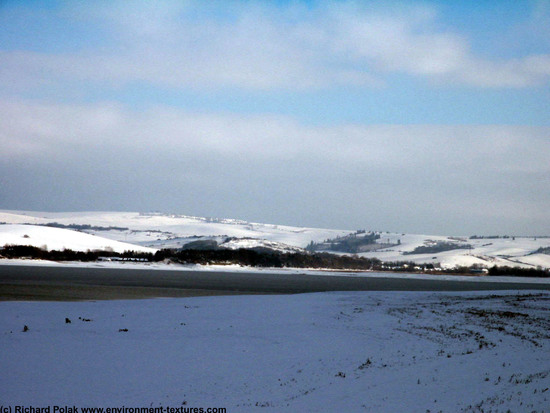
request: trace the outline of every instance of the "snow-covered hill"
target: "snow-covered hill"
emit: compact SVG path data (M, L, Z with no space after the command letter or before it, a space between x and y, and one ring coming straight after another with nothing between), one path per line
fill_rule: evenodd
M0 225L0 245L27 245L50 250L57 250L70 249L76 251L99 250L109 250L121 253L125 251L148 252L155 252L156 250L151 248L130 244L71 230L43 226L16 224L8 224L4 225Z
M157 213L117 212L79 212L59 213L20 211L0 211L0 222L15 224L30 224L41 225L55 223L75 229L79 226L90 225L89 229L78 228L87 233L119 241L155 248L177 248L200 239L214 239L221 244L228 238L233 238L227 247L264 247L292 251L307 246L311 241L320 242L326 239L346 235L352 231L346 230L307 228L255 223L232 219L217 219Z
M378 241L392 246L374 251L358 254L362 256L378 258L383 261L412 261L418 263L429 263L438 264L445 268L452 268L458 266L471 266L475 264L487 268L495 265L502 266L514 266L527 268L540 266L544 268L550 268L550 255L546 253L536 252L550 247L550 238L524 237L477 238L463 237L455 237L409 234L383 233ZM415 250L422 251L419 247L432 247L436 249L439 245L443 248L450 245L457 248L441 252L415 253Z
M127 244L132 244L133 249L138 250L138 246L152 248L179 248L192 242L214 240L219 245L229 248L269 248L281 251L295 251L305 247L312 242L317 243L348 236L354 231L348 230L305 228L248 222L234 219L217 219L158 213L114 212L80 212L60 213L17 211L0 211L0 222L11 224L27 224L42 225L55 223L67 232L60 239L49 241L46 236L38 243L38 233L32 245L41 246L45 244L51 249L60 242L68 248L79 249L73 242L74 237L69 230L77 230L113 241L128 243L123 246L110 246L116 251L129 248ZM417 263L426 263L447 268L477 264L482 267L501 266L537 267L550 268L550 237L505 237L477 238L378 232L376 242L357 255L378 258L383 261L411 261ZM7 235L11 230L4 228L0 233L0 245L14 242ZM329 248L328 252L343 253ZM84 244L82 248L95 249Z

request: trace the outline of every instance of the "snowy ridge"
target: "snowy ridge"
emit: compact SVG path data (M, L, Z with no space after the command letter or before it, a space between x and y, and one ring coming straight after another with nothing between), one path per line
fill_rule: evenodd
M285 252L300 251L312 242L321 243L350 235L354 231L348 230L306 228L247 222L242 220L205 218L182 215L154 213L122 212L81 212L59 213L20 211L0 211L0 222L11 224L28 224L41 225L55 223L67 226L89 225L93 227L82 231L109 240L131 244L136 251L140 246L152 249L171 248L180 248L189 243L200 240L214 240L217 244L227 248L267 248ZM550 268L550 237L504 237L476 238L381 232L376 232L379 237L374 244L369 246L369 250L356 255L382 260L386 262L409 261L420 264L431 264L445 268L476 265L486 268L494 266L514 266L526 268ZM425 253L419 247L454 245L455 249ZM8 230L0 231L0 244L13 243L7 234ZM42 244L53 245L58 241L49 243L44 237ZM67 245L68 240L64 245L73 250L80 247ZM66 240L72 239L67 231ZM328 252L343 253L327 249Z
M307 228L255 223L229 219L212 219L170 214L126 212L81 212L59 213L20 211L0 211L0 222L13 223L45 224L54 222L65 225L89 225L108 228L112 226L128 228L124 231L86 231L89 233L116 240L157 248L178 248L183 242L177 238L185 238L197 236L210 237L220 237L251 238L275 242L303 248L312 240L316 242L329 238L345 235L352 231L346 230Z

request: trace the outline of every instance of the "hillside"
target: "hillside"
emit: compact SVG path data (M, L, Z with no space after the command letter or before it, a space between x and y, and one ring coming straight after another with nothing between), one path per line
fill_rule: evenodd
M0 245L27 245L50 250L57 250L70 249L75 251L102 250L112 251L121 253L125 251L148 252L155 252L155 249L131 244L71 230L41 226L16 224L0 225Z
M247 222L242 220L206 218L172 214L125 212L81 212L59 213L20 211L0 211L0 223L19 225L0 225L0 245L22 241L29 245L40 246L47 245L49 249L66 247L78 250L110 247L117 251L128 249L152 251L163 248L176 248L213 245L224 248L264 248L287 252L300 251L305 248L340 254L354 254L369 258L377 258L386 262L406 261L421 264L432 264L436 267L448 268L477 265L486 268L496 265L529 268L550 268L550 237L495 236L491 237L471 236L442 236L399 233L309 228ZM21 224L33 224L24 228ZM25 232L30 238L22 238ZM95 237L84 239L86 235ZM52 228L43 225L56 226Z
M350 232L346 230L307 228L255 223L232 219L220 219L156 213L118 212L80 212L58 213L20 211L0 211L0 223L45 225L54 223L67 229L78 229L90 234L110 239L153 248L178 248L201 239L215 239L219 244L229 240L228 248L239 246L262 246L261 240L269 247L293 250L297 247L302 249L311 241L319 242L324 239L344 235ZM81 226L92 226L88 230Z

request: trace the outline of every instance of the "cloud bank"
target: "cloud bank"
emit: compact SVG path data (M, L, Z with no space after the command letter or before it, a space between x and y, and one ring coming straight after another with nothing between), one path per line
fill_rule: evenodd
M550 100L550 12L546 2L535 2L521 18L515 16L524 9L517 6L508 18L502 6L437 3L293 2L222 2L174 1L21 3L8 1L0 4L0 207L11 209L64 210L159 210L284 224L469 235L474 233L549 234L550 132L546 111ZM500 124L490 121L472 124L456 107L505 120ZM369 120L369 111L388 114L386 123ZM531 116L515 116L516 108ZM494 20L480 21L479 12Z
M29 181L42 171L46 188L55 188L55 178L65 187L62 198L75 191L90 203L92 198L107 208L132 209L133 205L148 209L162 209L164 199L172 209L194 197L203 200L209 193L213 200L222 194L224 201L217 207L197 202L193 212L214 216L247 216L260 207L271 211L272 222L286 221L294 205L301 205L294 213L305 222L330 224L335 211L341 211L339 226L366 216L371 225L381 224L398 231L395 222L405 222L405 214L434 219L433 230L450 212L454 216L469 214L479 215L476 224L499 217L508 220L511 229L521 230L517 218L545 221L550 196L546 190L550 171L547 155L550 151L550 128L521 126L361 125L350 124L328 127L306 125L284 116L251 116L192 113L168 107L141 111L129 111L114 103L75 106L2 101L0 109L9 121L2 128L0 144L3 148L2 167L7 169L14 165L34 172L13 178L20 188L29 188ZM463 223L454 228L460 234L475 231L473 223ZM153 199L135 199L135 191L155 194ZM114 193L126 200L110 205L108 195ZM45 178L52 173L68 177ZM55 198L48 205L59 209ZM369 217L370 211L375 211L375 220ZM55 190L47 196L55 197Z

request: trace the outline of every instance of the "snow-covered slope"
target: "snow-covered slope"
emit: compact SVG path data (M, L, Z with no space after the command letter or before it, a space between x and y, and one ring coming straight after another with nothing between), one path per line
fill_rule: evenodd
M231 239L227 241L220 244L221 247L231 249L238 249L242 248L249 249L266 249L273 250L285 253L288 252L304 252L304 249L286 244L278 242L270 241L262 239L248 238L240 238L236 239Z
M347 234L352 231L345 230L293 227L289 226L255 223L231 219L216 219L156 213L118 212L78 212L60 213L17 211L0 211L0 222L17 223L44 224L53 222L64 225L88 225L104 228L84 230L88 233L98 235L107 238L157 248L176 248L194 240L192 237L228 237L264 240L296 247L304 247L312 241L317 242ZM109 229L109 227L117 227L120 229Z
M0 247L7 244L14 245L27 245L42 248L49 250L56 250L71 249L75 251L100 250L111 250L117 252L131 251L148 252L155 252L155 249L130 244L112 240L76 231L64 229L41 226L16 224L13 225L7 224L5 225L0 225Z
M412 261L418 263L428 263L439 264L446 269L458 266L470 266L476 264L482 267L501 266L536 267L550 268L550 255L535 252L540 249L550 247L550 237L541 238L533 237L479 238L438 236L411 234L383 233L378 241L392 246L374 251L358 254L367 257L375 257L385 261ZM415 249L425 246L432 246L437 245L447 245L451 244L461 248L446 251L429 253L414 253Z
M307 246L310 242L321 243L326 240L349 235L353 231L347 230L305 228L277 225L254 223L231 219L214 219L170 214L126 212L82 212L60 213L17 211L0 211L0 222L15 224L27 223L40 225L55 223L72 228L85 225L91 226L80 230L112 240L153 248L179 248L191 242L210 239L229 248L252 248L265 247L283 251L290 251ZM483 238L455 237L380 232L372 251L359 253L358 255L377 258L383 261L410 261L418 263L429 263L447 268L459 266L470 266L476 264L486 268L495 265L503 266L536 267L550 268L550 237L518 237ZM417 247L451 244L460 248L444 251L425 253Z

